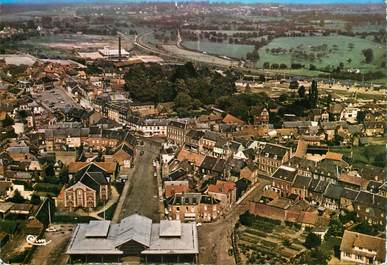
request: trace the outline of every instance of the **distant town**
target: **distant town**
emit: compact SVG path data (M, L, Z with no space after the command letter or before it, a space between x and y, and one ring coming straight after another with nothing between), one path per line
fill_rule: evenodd
M384 264L386 260L386 213L387 197L386 164L386 27L384 5L257 5L193 3L172 3L24 5L3 4L0 25L0 264L236 264Z

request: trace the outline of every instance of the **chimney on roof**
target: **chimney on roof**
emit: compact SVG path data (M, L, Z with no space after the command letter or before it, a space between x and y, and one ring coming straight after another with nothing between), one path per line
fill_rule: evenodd
M118 41L118 55L120 61L121 59L121 36L119 36Z

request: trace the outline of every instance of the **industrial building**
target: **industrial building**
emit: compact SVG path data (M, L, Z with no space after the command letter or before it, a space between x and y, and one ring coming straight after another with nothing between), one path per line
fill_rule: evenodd
M196 223L182 223L178 221L163 220L159 223L152 223L152 220L144 216L135 214L121 220L119 224L114 224L109 221L91 221L87 224L78 224L75 229L72 237L67 249L66 254L70 255L70 263L91 262L120 262L124 258L128 256L139 256L142 262L148 263L163 262L161 263L191 262L197 263L197 256L199 252L197 230Z

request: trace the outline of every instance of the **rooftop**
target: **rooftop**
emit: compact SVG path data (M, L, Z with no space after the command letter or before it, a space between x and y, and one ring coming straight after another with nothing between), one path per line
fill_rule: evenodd
M162 220L159 224L152 224L152 220L146 217L135 214L121 220L120 224L111 224L110 221L92 221L88 224L78 224L74 231L72 238L67 249L67 254L109 254L122 255L123 251L120 250L120 246L130 241L143 245L145 249L142 253L147 255L158 254L198 254L198 240L196 223L185 223L183 224L179 221Z

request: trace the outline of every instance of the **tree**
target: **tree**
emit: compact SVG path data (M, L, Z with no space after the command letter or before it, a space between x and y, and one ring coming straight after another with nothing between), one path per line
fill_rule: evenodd
M63 166L60 171L59 174L59 179L60 183L64 184L68 183L69 179L69 174L67 166Z
M45 170L45 175L46 177L50 177L55 176L55 172L53 163L47 163L44 170Z
M356 119L359 124L363 124L366 114L366 112L364 111L358 111L357 114Z
M20 194L20 192L16 189L13 196L10 200L11 202L16 203L24 203L25 201L24 197Z
M39 205L41 201L40 196L35 193L34 192L31 196L30 202L35 205Z
M317 106L318 98L318 93L317 82L314 80L313 79L309 92L309 100L311 108L315 108Z
M249 213L250 212L245 212L244 214L240 215L239 220L242 225L248 226L252 226L255 220L255 216Z
M298 89L298 93L301 98L304 98L306 94L306 90L304 86L302 84Z
M310 232L307 236L305 240L305 241L304 245L308 248L310 249L319 247L321 244L321 240L320 236L319 236L314 233Z
M249 84L247 84L245 88L245 92L246 94L250 94L252 92L251 88Z
M13 119L7 115L5 119L3 121L3 126L6 127L13 125L14 123Z
M175 105L175 109L178 113L180 115L186 115L188 111L190 111L191 110L193 106L193 102L191 96L184 92L179 92L174 101Z
M293 90L298 89L299 85L298 81L296 80L292 80L289 85L289 89Z
M266 68L270 68L270 63L268 62L264 62L263 64L263 68L268 69Z
M326 240L328 239L332 236L340 236L340 238L343 234L343 225L340 219L336 216L335 216L333 217L332 217L329 223L328 231L327 232L324 239Z
M365 58L365 62L368 64L370 64L373 60L374 56L373 54L373 50L370 48L366 49L364 49L363 48L362 53Z
M285 94L281 94L278 99L279 102L282 103L286 102L288 99L288 94L284 93Z
M326 104L328 108L331 104L332 102L332 95L330 94L328 94L326 98Z

